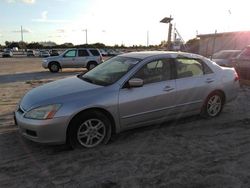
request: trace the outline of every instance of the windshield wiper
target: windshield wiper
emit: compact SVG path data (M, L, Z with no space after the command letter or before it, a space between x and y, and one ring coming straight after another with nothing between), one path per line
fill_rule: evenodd
M82 75L77 75L78 78L87 82L97 85L106 86L111 84L102 81L96 80L91 79L87 77L83 77Z
M77 77L87 82L92 83L93 83L93 80L89 79L91 78L84 77L80 74L78 75L77 76Z

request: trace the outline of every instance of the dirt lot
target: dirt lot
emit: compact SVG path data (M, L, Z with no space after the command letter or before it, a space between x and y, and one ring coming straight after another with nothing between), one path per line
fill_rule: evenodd
M77 74L80 70L69 70L56 74L52 74L41 68L41 58L14 58L6 59L0 58L0 131L0 187L96 187L100 188L121 187L175 187L202 188L206 187L215 188L227 187L225 188L250 187L250 100L250 87L243 86L240 91L237 100L225 106L223 113L217 118L206 120L196 116L180 120L138 129L119 134L107 145L92 150L69 150L64 146L50 146L37 144L23 139L18 133L13 125L12 112L21 96L31 88L56 79Z

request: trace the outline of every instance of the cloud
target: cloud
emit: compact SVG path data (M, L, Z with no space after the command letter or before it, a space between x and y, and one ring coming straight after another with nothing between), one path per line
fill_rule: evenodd
M22 0L23 3L32 4L36 3L35 2L35 0Z
M24 29L23 27L22 32L25 33L31 33L33 32L29 29ZM16 33L21 33L21 30L14 30L11 32Z
M19 2L27 4L33 4L37 1L35 0L6 0L7 3L14 3Z
M63 29L57 29L56 31L59 33L65 33L67 31Z
M48 12L49 11L43 11L41 15L41 19L46 20L47 20Z
M71 22L69 20L57 19L52 20L54 19L32 19L33 22L46 23L64 23Z
M65 36L57 35L49 35L48 38L61 38Z
M69 22L69 20L57 19L48 19L48 11L43 11L41 14L41 18L33 19L32 20L33 22L46 23L65 23Z

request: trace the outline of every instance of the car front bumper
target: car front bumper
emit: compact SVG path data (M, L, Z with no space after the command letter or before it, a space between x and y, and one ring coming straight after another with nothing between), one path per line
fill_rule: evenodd
M67 117L63 117L45 120L37 120L24 118L22 114L17 111L17 112L14 113L14 118L17 125L19 129L19 132L26 138L35 142L42 143L49 143L54 144L65 143L66 141L66 134L68 123L68 119Z
M42 65L43 68L47 69L48 67L48 62L43 60Z

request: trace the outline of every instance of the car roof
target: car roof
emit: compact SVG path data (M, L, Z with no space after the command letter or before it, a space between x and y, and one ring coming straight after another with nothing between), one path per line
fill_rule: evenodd
M237 52L241 52L241 50L221 50L217 52L214 54L219 53L225 52L232 53Z
M130 57L140 59L144 59L153 57L158 56L162 56L171 58L184 57L191 58L195 58L199 59L203 58L203 57L197 54L188 53L184 52L180 52L166 51L142 51L140 52L132 52L119 55L120 56L126 57Z

